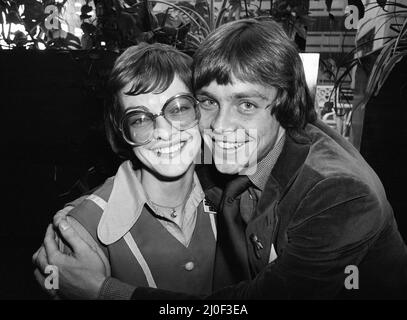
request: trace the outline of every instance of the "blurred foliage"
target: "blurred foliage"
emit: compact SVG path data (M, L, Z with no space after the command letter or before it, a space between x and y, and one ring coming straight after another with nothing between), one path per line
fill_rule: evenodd
M276 21L280 22L289 36L294 40L296 35L304 39L306 38L307 26L311 24L313 20L308 16L309 5L309 1L291 0L285 1L279 1L273 6L271 14Z
M352 112L353 114L357 108L365 108L372 98L378 95L392 72L401 72L395 66L407 56L407 5L396 1L380 1L370 2L370 6L359 10L359 18L363 17L365 13L371 10L376 10L375 15L371 15L360 23L356 32L355 39L355 47L345 55L336 57L332 56L329 60L322 61L323 71L330 77L334 84L331 96L344 97L343 89L347 90L348 85L346 80L352 79L354 70L357 67L365 73L367 77L367 82L363 90L363 98L353 105ZM357 37L366 28L370 28L371 33L371 37ZM362 5L361 0L348 1L360 9ZM383 43L380 47L372 51L376 41ZM380 30L386 26L388 24L389 30L380 34ZM339 117L338 111L337 100L335 100L334 110ZM347 125L349 130L352 121L352 117L349 117ZM327 7L330 10L331 1L326 1ZM371 59L362 59L368 55L372 56ZM364 32L365 36L370 32ZM373 65L370 61L374 61Z
M211 1L203 0L196 0L195 3L187 1L180 1L176 3L170 3L162 0L5 0L0 0L0 42L3 49L95 49L105 49L117 52L142 41L151 43L156 42L167 43L185 51L194 51L209 33L222 24L232 20L254 17L261 19L273 19L278 21L282 24L289 35L294 39L298 36L305 39L307 22L309 24L308 11L308 1L272 1L272 9L263 10L261 1L254 4L249 0L223 0L221 6L216 8Z
M77 23L80 28L80 21L89 22L92 17L83 15L75 15L74 0L0 0L0 41L2 49L26 48L31 49L82 49L80 37L71 32ZM89 10L89 5L90 0L83 0L84 4L82 10ZM75 16L77 21L73 22Z

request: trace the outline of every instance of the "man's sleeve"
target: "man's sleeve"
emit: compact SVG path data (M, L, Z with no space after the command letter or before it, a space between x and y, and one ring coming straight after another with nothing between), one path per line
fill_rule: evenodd
M336 178L321 181L310 190L299 205L295 213L295 222L288 228L287 235L288 239L287 244L282 253L276 260L266 266L253 280L244 282L218 290L205 299L328 299L336 297L344 287L345 269L347 265L358 265L366 253L371 240L378 234L383 226L383 216L377 198L365 185L351 178ZM132 299L190 299L187 295L177 294L150 288L135 288Z
M123 282L115 278L109 277L105 279L99 292L98 300L130 300L128 299L136 300L194 300L202 298L202 297L191 295L185 293L181 293L175 292L159 289L144 287L136 287Z
M133 294L135 287L131 285L114 278L108 277L103 283L98 296L98 300L130 300Z

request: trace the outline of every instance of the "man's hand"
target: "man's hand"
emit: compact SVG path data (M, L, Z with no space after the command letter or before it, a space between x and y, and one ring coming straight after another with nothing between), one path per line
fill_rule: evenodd
M56 213L53 218L53 225L56 227L58 227L61 221L66 218L66 217L71 210L75 208L72 206L67 206L63 208Z
M43 287L45 282L44 271L47 265L53 265L58 267L59 283L59 289L58 294L70 299L97 299L101 287L107 275L105 266L101 258L97 252L85 242L65 219L60 219L58 227L62 237L68 244L73 251L70 256L59 251L52 225L49 225L46 234L43 245L33 256L33 262L37 267L34 273L39 284Z

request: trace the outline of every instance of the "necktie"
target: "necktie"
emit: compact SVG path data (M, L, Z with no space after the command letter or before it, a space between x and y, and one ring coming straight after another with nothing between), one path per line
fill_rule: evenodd
M243 220L240 214L240 206L239 199L236 198L248 188L252 184L247 176L241 176L237 177L228 183L224 191L218 215L218 232L217 247L215 259L214 282L214 290L222 287L236 283L240 281L250 279L250 271L247 250L247 246L245 234L246 224Z
M241 194L251 186L252 184L249 178L245 175L239 175L228 183L226 186L224 191L224 195L230 197L235 198ZM224 199L225 201L225 196Z

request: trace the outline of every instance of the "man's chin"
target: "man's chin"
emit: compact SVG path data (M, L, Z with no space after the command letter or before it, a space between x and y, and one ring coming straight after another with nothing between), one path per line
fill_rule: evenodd
M222 154L214 152L213 156L213 160L218 171L224 174L231 174L229 175L239 174L246 175L247 167L248 169L248 164L252 163L251 157L246 157L239 154L234 156L226 157L222 157ZM256 161L253 162L256 163Z
M215 165L218 171L224 174L227 174L232 175L240 173L244 167L237 164L228 164L216 163L215 161Z

